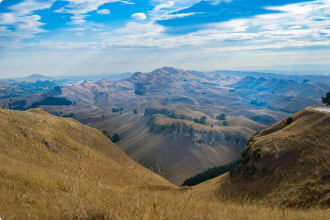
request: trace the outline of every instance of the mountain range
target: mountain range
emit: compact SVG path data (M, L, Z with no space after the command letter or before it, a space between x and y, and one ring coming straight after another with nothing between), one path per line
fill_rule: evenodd
M105 132L111 136L118 134L120 138L117 144L132 158L151 170L163 175L172 182L179 185L186 179L208 168L225 164L239 158L241 152L250 136L270 125L310 105L321 105L321 96L330 90L328 82L321 83L311 79L299 81L271 76L265 77L249 76L217 72L209 73L164 67L149 73L134 73L131 77L117 81L105 79L93 82L85 82L70 86L58 87L51 91L13 98L0 100L1 106L13 109L26 109L32 107L40 107L48 112L58 116L71 117L85 124Z

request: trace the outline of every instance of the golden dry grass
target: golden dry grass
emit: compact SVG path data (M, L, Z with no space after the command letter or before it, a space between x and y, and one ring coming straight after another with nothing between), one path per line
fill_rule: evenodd
M306 109L291 116L292 120L292 124L284 120L262 131L252 139L254 143L250 149L248 154L249 160L246 164L241 165L234 173L232 178L226 177L222 184L218 184L222 193L230 192L231 198L246 197L263 200L264 203L288 207L321 207L330 208L330 202L330 114L318 112L311 109ZM259 149L261 153L261 158L255 159L254 152Z
M329 212L324 210L283 210L275 208L268 208L257 204L249 203L242 205L229 202L221 202L212 189L206 184L218 184L211 181L200 187L179 189L159 176L150 172L133 161L95 129L88 128L71 119L64 119L52 116L40 110L35 110L27 112L0 110L0 216L3 220L12 219L136 219L152 220L157 219L244 219L248 220L281 219L302 219L329 220ZM46 141L51 143L51 147L45 145Z

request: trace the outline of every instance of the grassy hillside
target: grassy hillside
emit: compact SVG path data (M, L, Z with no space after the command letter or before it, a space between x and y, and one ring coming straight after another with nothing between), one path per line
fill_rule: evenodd
M52 116L40 110L31 110L27 112L0 110L0 218L7 220L16 219L127 219L243 219L251 220L276 219L321 219L328 220L328 211L318 209L302 211L271 208L252 203L241 205L229 201L223 202L215 195L212 187L205 189L204 185L193 188L177 188L159 176L142 167L128 157L102 134L96 130L83 125L71 119L66 119Z
M221 197L239 200L246 198L263 202L265 204L270 204L285 207L305 208L316 207L330 207L330 163L329 159L330 153L330 114L325 112L319 112L312 108L308 108L262 131L251 139L249 144L242 153L241 165L234 170L231 174L212 180L217 183L217 190Z
M175 184L180 185L186 179L208 168L225 164L235 160L244 146L247 138L256 131L234 127L205 126L186 120L169 118L163 115L158 115L150 120L145 117L131 113L125 113L116 117L91 123L100 130L107 130L115 133L119 133L122 138L117 144L131 157L148 168L162 175L167 179Z

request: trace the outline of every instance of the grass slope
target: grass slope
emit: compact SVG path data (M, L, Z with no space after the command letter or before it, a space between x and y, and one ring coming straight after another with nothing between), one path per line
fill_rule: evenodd
M232 177L226 176L220 184L220 193L222 196L239 199L247 197L263 201L264 203L288 207L302 208L319 207L330 208L330 163L329 159L330 153L330 113L318 112L312 108L308 108L293 115L288 119L280 122L264 130L257 135L253 137L250 144L242 155L244 160L239 167L234 170Z
M128 157L101 133L94 129L82 125L71 119L66 119L52 116L40 110L31 110L27 112L0 110L0 218L5 219L136 219L244 219L248 220L279 219L309 219L328 220L329 213L322 210L312 210L304 211L269 208L251 203L243 205L220 201L213 191L203 185L192 188L177 188L159 176L142 167Z

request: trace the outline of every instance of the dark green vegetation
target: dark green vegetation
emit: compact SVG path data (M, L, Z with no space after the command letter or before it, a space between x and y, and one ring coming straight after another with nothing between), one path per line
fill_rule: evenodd
M224 121L223 124L223 126L228 126L228 121Z
M209 169L192 177L188 179L183 182L182 186L194 186L206 181L212 179L221 175L229 171L230 171L236 167L240 164L240 161L238 160L236 161L235 161L225 165L212 168Z
M69 114L64 115L61 117L70 118L76 119L76 117L74 113L71 113Z
M287 125L291 124L293 122L293 118L292 117L288 117L286 123L287 121Z
M327 92L326 96L324 97L322 97L322 103L326 105L330 105L330 92Z
M137 109L133 109L133 113L135 114L139 114L138 113Z
M207 120L206 116L202 116L202 117L199 118L201 119L194 119L194 122L199 124L206 125L206 120Z
M250 148L254 146L254 142L250 142L243 150L241 154L241 163L244 164L248 163L250 159L249 154L249 152Z
M115 133L114 133L112 137L109 139L111 139L113 143L117 143L118 142L121 140L119 134Z
M122 112L123 110L123 108L113 108L112 111L112 112L116 113L114 112Z
M11 102L10 102L8 106L10 108L8 109L17 110L25 110L25 106L27 102L27 100L15 100Z
M110 132L109 132L106 130L105 129L102 133L107 137L114 143L116 143L120 141L121 140L119 134L115 133L111 136Z
M43 105L46 106L58 106L62 105L67 106L72 105L72 101L68 100L69 99L58 97L48 97L42 100L43 101L33 103L29 108L36 108Z
M215 118L218 120L220 120L225 121L226 119L226 115L224 114L218 114L220 115Z
M146 89L144 85L142 84L144 83L136 83L135 86L135 94L138 95L142 95L140 96L145 95L146 91Z

